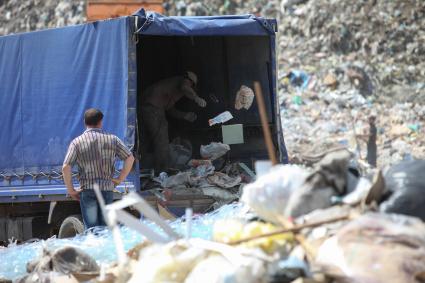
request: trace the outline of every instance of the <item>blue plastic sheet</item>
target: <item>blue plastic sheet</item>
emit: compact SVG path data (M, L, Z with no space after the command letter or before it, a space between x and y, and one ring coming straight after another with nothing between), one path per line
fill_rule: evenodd
M146 12L143 8L134 14L140 17L141 22L138 26L138 33L153 35L170 36L224 36L235 35L239 36L252 35L274 35L277 24L275 20L270 20L251 15L229 16L216 16L194 17L166 17L161 14Z
M8 167L15 168L21 167L23 163L23 157L22 144L23 140L22 133L21 115L22 111L20 95L20 83L21 69L16 67L17 60L21 57L20 40L18 37L7 37L0 41L0 115L1 126L0 143L0 168Z
M154 13L147 13L142 9L135 14L137 20L130 17L126 17L74 26L0 37L0 118L2 125L0 132L0 172L12 175L17 174L46 172L59 169L70 141L83 131L83 113L87 108L94 107L101 109L105 113L104 128L127 142L130 147L134 145L135 107L135 87L137 83L131 75L135 72L134 45L130 44L130 35L136 27L139 33L150 35L173 36L224 36L228 35L247 36L267 36L274 40L276 21L265 19L251 15L206 17L167 17ZM135 28L133 20L137 23Z
M26 274L26 263L40 256L44 247L50 250L54 250L60 247L68 245L82 249L94 258L99 265L104 264L109 264L117 260L115 247L111 232L107 229L101 230L96 230L96 236L91 233L80 235L70 239L60 239L52 238L48 240L19 245L12 245L7 248L0 249L0 257L1 261L0 268L0 276L9 279L16 279ZM207 239L211 239L215 221L233 218L242 217L245 210L241 203L235 203L226 205L215 211L207 214L194 216L192 220L192 236L198 238ZM136 232L126 227L121 227L121 233L122 237L126 251L127 251L142 241L143 237ZM170 224L176 232L182 235L186 234L185 233L186 226L184 218L179 218ZM145 222L155 229L160 229L150 222Z
M86 109L92 107L101 109L105 113L104 128L122 139L125 138L127 127L128 52L128 17L76 26L0 37L0 118L2 125L0 132L0 172L21 174L25 171L30 172L38 172L61 166L68 146L71 140L83 132L83 114Z

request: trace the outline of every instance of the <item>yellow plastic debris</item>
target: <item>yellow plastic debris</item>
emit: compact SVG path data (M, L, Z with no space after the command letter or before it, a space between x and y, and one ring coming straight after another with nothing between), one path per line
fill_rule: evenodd
M272 224L260 222L257 221L246 224L235 220L228 220L217 222L214 227L213 238L217 242L229 243L252 237L258 236L278 230L280 228ZM244 246L253 248L258 247L270 254L290 243L294 241L294 235L291 233L285 233L259 239L252 240L242 244Z

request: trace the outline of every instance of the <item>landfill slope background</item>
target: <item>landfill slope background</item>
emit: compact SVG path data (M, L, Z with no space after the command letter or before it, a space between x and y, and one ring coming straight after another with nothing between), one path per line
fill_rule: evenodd
M293 162L303 162L305 156L313 156L337 146L347 146L361 158L366 159L367 139L369 131L369 116L376 116L378 156L378 167L396 163L399 161L425 157L425 0L366 0L362 1L300 0L267 1L263 0L213 0L207 1L185 0L169 0L164 3L165 13L169 15L191 15L243 14L250 13L279 20L278 44L279 64L279 96L281 104L284 135L290 157ZM85 1L36 1L0 0L0 35L77 24L85 22Z

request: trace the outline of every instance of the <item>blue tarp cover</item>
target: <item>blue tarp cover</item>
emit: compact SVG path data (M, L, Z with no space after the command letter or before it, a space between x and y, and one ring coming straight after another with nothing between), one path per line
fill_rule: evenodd
M269 35L275 33L276 24L276 20L269 20L251 15L229 16L216 16L194 17L166 17L161 14L146 12L143 8L134 14L139 17L140 21L138 24L138 33L153 35L174 36L226 36L235 35L239 36L254 35Z
M101 109L105 113L104 124L105 129L121 138L125 138L127 127L128 52L128 18L120 18L115 20L104 21L69 27L0 37L0 119L1 123L0 134L0 173L10 173L21 174L28 172L48 171L62 164L69 142L84 131L83 114L87 108L94 107Z
M84 131L83 114L87 108L94 107L101 109L105 114L104 129L125 140L130 147L134 142L134 125L129 125L129 121L135 120L135 89L129 89L129 85L136 85L132 70L129 78L129 67L136 62L128 62L129 52L135 46L129 46L129 38L130 30L137 27L130 26L130 16L116 19L63 28L0 37L0 168L0 174L17 174L45 172L61 167L69 142ZM167 17L154 13L147 13L142 9L136 13L138 33L169 36L198 36L253 35L274 36L275 21L255 17L251 15L210 17Z

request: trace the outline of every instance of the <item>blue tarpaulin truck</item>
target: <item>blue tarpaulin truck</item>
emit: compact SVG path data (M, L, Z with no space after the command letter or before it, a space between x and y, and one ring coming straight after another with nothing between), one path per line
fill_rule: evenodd
M281 162L286 162L287 158L279 116L280 109L277 101L275 40L276 22L250 15L210 17L167 17L141 10L135 15L63 28L59 28L0 37L0 241L6 241L10 238L25 240L35 237L48 237L58 232L61 225L75 226L80 205L68 197L62 180L61 167L69 142L84 131L83 114L86 109L92 107L101 109L105 113L104 130L119 136L138 157L143 138L138 103L146 87L160 79L180 74L187 70L195 72L199 77L198 92L208 102L208 106L202 110L190 101L180 100L178 108L194 110L199 116L194 124L182 121L170 121L169 133L171 138L179 136L188 138L196 150L200 145L222 140L220 125L209 127L207 120L227 110L233 114L232 124L242 124L244 143L233 145L227 159L244 163L251 168L255 160L268 158L263 139L259 114L256 102L248 109L235 110L235 95L242 84L253 88L254 80L261 83L267 110L269 123ZM117 190L134 189L152 200L156 197L142 190L140 179L142 170L150 167L137 161L126 182ZM178 207L202 205L202 198L179 197L173 204ZM198 154L194 149L194 158Z

